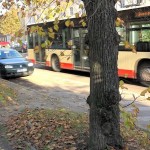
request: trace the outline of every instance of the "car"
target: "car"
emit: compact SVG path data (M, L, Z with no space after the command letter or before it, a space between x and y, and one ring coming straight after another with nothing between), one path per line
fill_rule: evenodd
M18 51L14 49L4 48L0 48L0 75L2 78L13 77L20 77L27 76L31 75L34 71L34 65L33 63L29 61L21 55Z

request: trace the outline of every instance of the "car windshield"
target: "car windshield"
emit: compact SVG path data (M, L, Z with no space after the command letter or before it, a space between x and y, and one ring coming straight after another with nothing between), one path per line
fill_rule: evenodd
M17 58L21 58L22 56L20 53L14 50L0 50L0 59L6 59Z

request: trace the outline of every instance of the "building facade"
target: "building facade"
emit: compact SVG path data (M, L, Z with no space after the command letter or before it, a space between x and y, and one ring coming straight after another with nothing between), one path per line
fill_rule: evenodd
M147 7L150 6L150 0L118 0L116 5L116 9L119 11L129 9L134 9L143 7Z

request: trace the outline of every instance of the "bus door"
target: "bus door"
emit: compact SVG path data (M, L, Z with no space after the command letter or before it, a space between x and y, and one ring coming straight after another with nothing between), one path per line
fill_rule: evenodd
M74 63L75 69L83 70L87 70L88 72L89 68L89 57L88 59L89 49L87 47L89 46L85 45L85 38L87 33L87 29L83 28L77 28L76 30L76 27L73 31L73 41L74 57Z
M45 48L42 48L41 45L43 42L44 44L45 38L40 36L36 34L35 35L35 40L34 44L35 42L35 47L38 46L39 48L40 49L35 52L35 58L37 63L45 63L45 59L44 61L45 55Z

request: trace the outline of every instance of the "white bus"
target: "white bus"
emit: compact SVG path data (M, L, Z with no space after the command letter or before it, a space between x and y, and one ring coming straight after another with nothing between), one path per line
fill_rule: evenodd
M150 6L145 8L141 8L132 10L126 10L119 12L119 17L125 21L124 25L116 28L118 32L121 37L121 41L119 46L118 67L118 73L119 77L131 78L136 79L140 82L145 84L150 85L150 10ZM85 37L88 32L86 28L81 27L79 23L79 18L77 19L73 19L75 26L71 28L65 27L65 20L60 20L60 27L59 31L55 34L55 38L53 40L51 47L46 48L42 48L41 45L45 40L50 38L47 36L40 36L36 33L28 33L28 59L36 64L39 63L51 67L55 71L61 71L61 69L77 70L84 71L89 71L89 58L88 56L89 52L89 48L86 42ZM45 32L47 32L48 28L52 26L54 22L50 22L45 24L39 24L29 25L28 28L37 25L42 26ZM132 53L132 48L126 46L124 41L128 41L132 45L134 45L136 49L136 53ZM38 45L41 48L35 52L34 47ZM68 45L68 41L72 43L72 46Z

